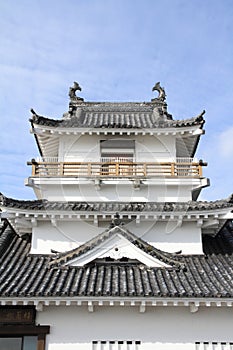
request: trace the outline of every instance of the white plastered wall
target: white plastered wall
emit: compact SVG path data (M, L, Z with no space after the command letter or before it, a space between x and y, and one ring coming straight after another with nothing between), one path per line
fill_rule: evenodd
M129 230L140 237L147 242L159 249L169 252L173 253L181 250L183 254L203 254L201 234L201 228L197 226L196 222L183 222L181 227L178 222L174 220L171 220L166 222L142 221L138 224L134 221L126 226Z
M147 136L138 136L136 139L136 157L137 161L141 162L147 162L166 161L170 161L174 160L176 154L175 143L175 137L171 137L171 134L169 137L165 136L151 136L145 135Z
M42 222L38 221L38 225L33 228L32 237L31 254L50 254L52 249L61 252L67 251L75 248L83 244L104 231L109 226L109 222L101 223L97 226L91 222L79 220L81 221L57 221L56 226L52 226L52 222ZM196 223L192 222L184 223L181 227L177 226L177 222L173 221L169 222L156 222L147 220L149 221L141 221L139 225L134 221L126 225L125 228L128 229L142 239L159 249L173 253L182 249L182 254L202 254L201 229L197 227Z
M80 135L76 136L63 136L60 138L59 151L59 157L65 161L84 162L94 161L98 162L100 158L99 136L95 135Z
M212 308L201 307L197 313L190 313L189 308L179 307L148 307L145 313L139 313L138 307L97 307L93 313L88 313L87 308L74 306L75 307L44 307L44 312L37 312L37 323L51 326L50 333L47 337L46 342L46 350L92 350L92 341L97 340L115 341L120 340L137 340L141 341L140 350L178 350L182 349L189 350L195 350L195 342L228 342L232 341L232 310L229 308Z
M176 185L172 185L170 180L160 178L155 185L150 181L143 180L139 188L135 187L134 180L114 179L101 180L100 187L96 186L94 179L84 182L78 178L74 179L68 179L68 181L59 179L52 181L47 181L43 179L35 180L36 185L35 190L37 197L54 201L109 201L136 202L140 201L145 202L162 202L166 201L171 202L182 202L192 200L192 190L201 186L200 180L188 179L189 184L185 185L183 179L183 185L178 181Z
M106 178L91 179L77 176L72 177L38 178L33 179L33 187L37 197L47 199L53 201L121 201L125 202L134 201L187 201L192 199L192 191L203 186L202 181L198 178L194 178L188 177L182 180L177 178L167 177L161 175L152 179L142 177L140 180L140 185L131 178L124 177L120 179L108 177ZM100 147L100 141L104 139L120 139L119 137L98 135L82 135L76 136L68 135L60 137L59 152L59 160L74 162L99 162L101 158ZM136 136L127 136L127 139L135 140L135 160L138 162L169 162L174 160L176 155L175 142L175 137L167 136L161 136L157 137L148 135L138 135ZM101 179L100 188L97 185ZM123 141L126 137L122 137Z
M33 228L32 233L32 240L31 249L30 253L35 254L50 254L52 249L61 252L68 251L77 247L89 240L103 231L103 228L99 227L87 222L83 221L79 221L77 222L73 221L61 222L57 221L55 227L49 222L38 222L37 226Z
M150 135L142 136L113 136L109 135L109 136L98 135L92 134L94 135L64 136L60 137L59 150L59 158L65 161L81 161L85 162L94 161L98 162L100 159L100 141L110 139L135 140L135 157L136 161L141 162L152 162L157 160L161 160L168 161L174 159L176 154L175 143L175 137L167 136L148 136Z

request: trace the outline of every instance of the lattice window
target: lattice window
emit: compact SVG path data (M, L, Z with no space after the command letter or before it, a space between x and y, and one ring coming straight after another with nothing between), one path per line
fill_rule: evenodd
M195 345L195 349L198 350L233 350L233 342L196 342Z
M129 341L93 341L92 344L92 350L140 350L141 341L131 341L127 340Z

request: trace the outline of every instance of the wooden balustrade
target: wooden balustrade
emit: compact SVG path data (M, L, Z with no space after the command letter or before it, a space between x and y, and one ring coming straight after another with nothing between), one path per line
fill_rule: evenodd
M186 162L132 162L37 162L33 160L32 162L28 162L28 165L32 165L32 176L35 177L124 177L130 178L141 177L145 177L149 178L158 177L202 177L202 166L207 164L203 163L193 162L194 163Z

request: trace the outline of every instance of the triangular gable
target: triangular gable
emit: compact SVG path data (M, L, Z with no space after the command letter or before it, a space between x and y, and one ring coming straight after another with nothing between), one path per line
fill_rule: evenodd
M120 260L121 258L125 258L134 259L149 267L170 267L166 264L153 257L146 253L142 250L138 248L132 243L127 239L120 234L121 233L117 233L113 236L112 236L105 241L86 253L81 255L80 257L75 258L64 264L64 265L79 266L83 266L97 259L105 258L109 257L115 260Z
M96 259L113 258L116 262L123 258L127 258L131 260L135 260L149 267L165 267L180 266L184 264L177 260L174 254L163 252L155 248L125 229L121 226L115 226L105 231L82 246L76 248L69 252L59 254L51 261L50 265L65 266L75 266L80 267L95 261Z

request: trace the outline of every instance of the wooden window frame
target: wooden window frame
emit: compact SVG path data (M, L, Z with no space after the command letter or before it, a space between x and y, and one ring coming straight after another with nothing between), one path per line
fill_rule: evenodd
M0 337L13 337L22 336L20 337L27 336L37 336L37 350L45 350L46 334L50 334L50 326L46 325L41 326L21 325L9 325L5 324L7 325L1 325L0 328Z

